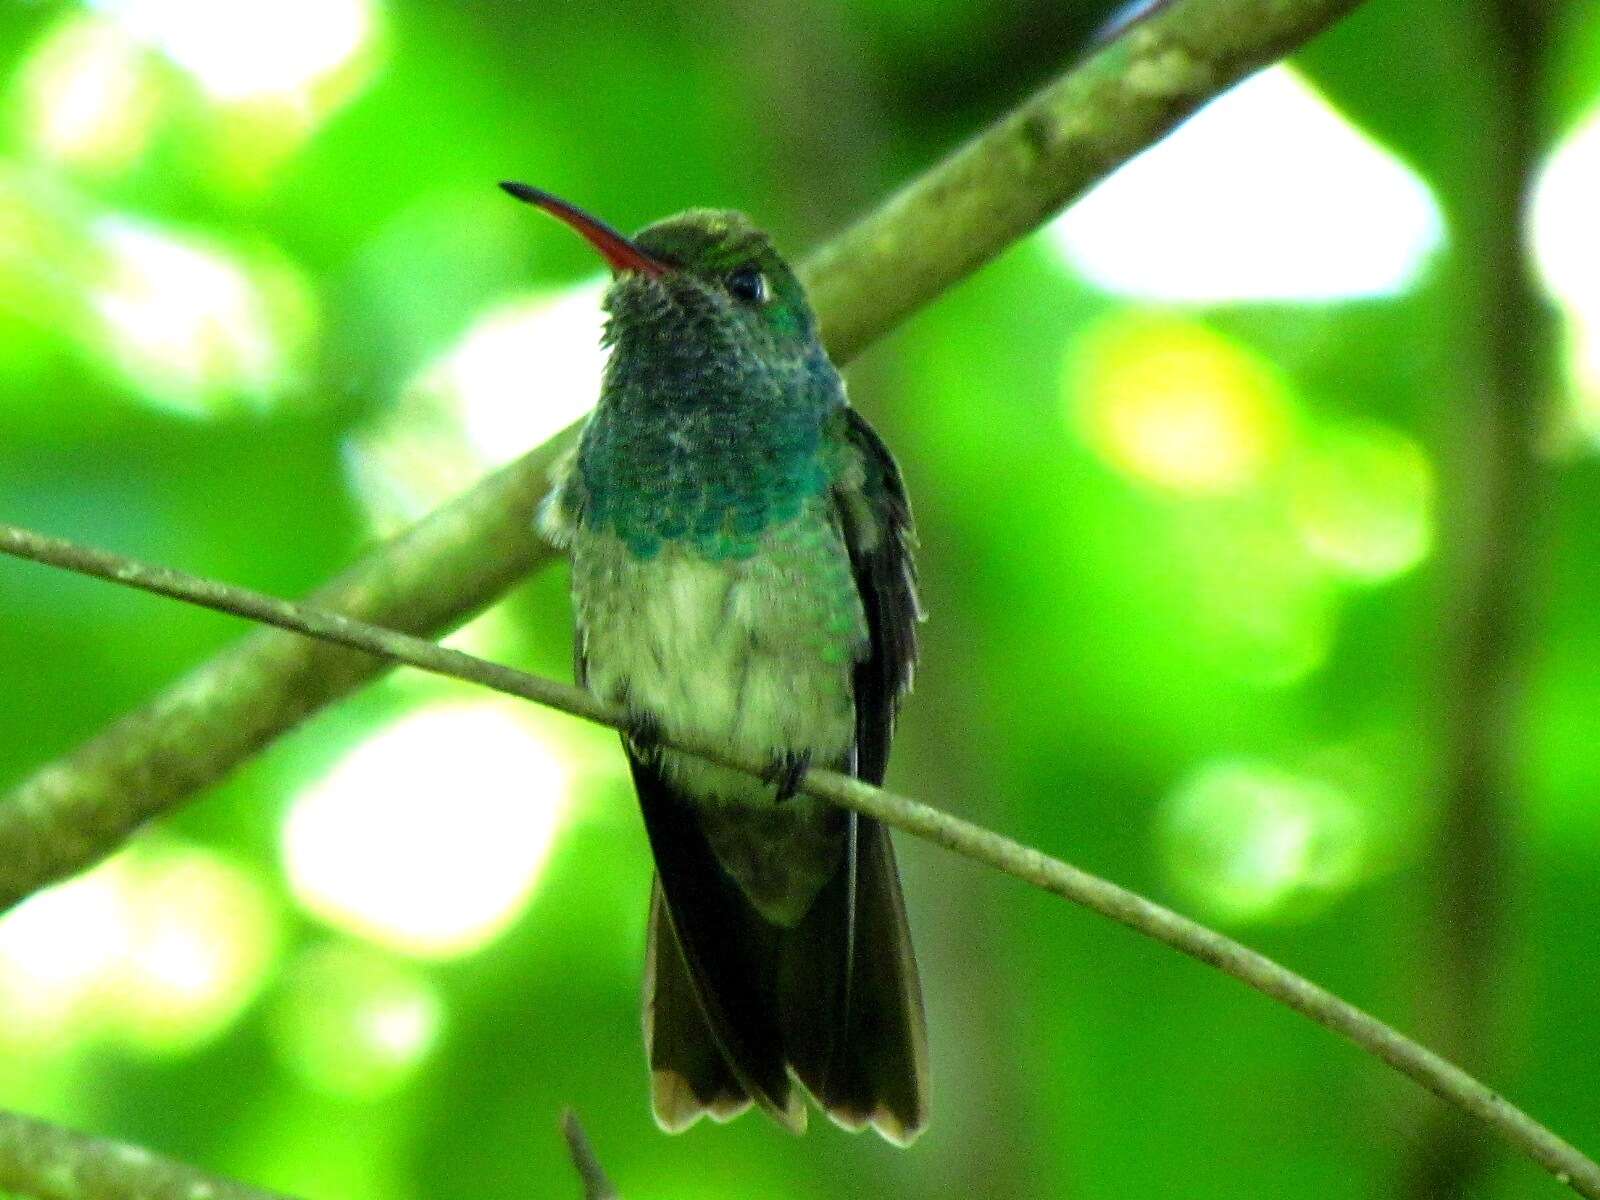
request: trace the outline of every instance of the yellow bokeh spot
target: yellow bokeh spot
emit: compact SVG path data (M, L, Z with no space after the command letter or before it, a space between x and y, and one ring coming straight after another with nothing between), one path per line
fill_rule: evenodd
M1199 324L1182 320L1121 316L1094 328L1069 351L1067 383L1069 404L1082 438L1105 462L1130 476L1177 492L1233 493L1257 482L1278 461L1289 433L1290 409L1283 384L1270 368L1230 339Z
M445 958L468 953L490 942L521 912L532 893L567 810L572 772L563 744L522 707L492 700L429 703L384 727L350 750L327 774L296 797L282 829L282 850L293 893L306 909L329 924L413 956Z
M319 1090L356 1099L373 1099L389 1093L409 1080L437 1045L444 1022L444 1003L432 983L413 968L375 952L351 945L328 945L306 951L289 972L274 1012L275 1046L282 1062L303 1081Z
M162 88L147 51L113 22L81 15L56 25L26 56L15 83L19 91L17 110L26 139L43 157L72 166L107 172L127 167L141 155L148 144L162 101Z
M1569 370L1574 384L1574 424L1591 445L1600 446L1600 305L1593 312L1571 315L1568 336Z
M1318 434L1297 460L1289 482L1291 515L1309 553L1343 578L1370 583L1386 580L1411 569L1426 556L1432 544L1434 482L1430 462L1417 444L1398 432L1369 423L1331 427Z
M1372 841L1365 813L1343 789L1325 780L1289 772L1266 763L1231 759L1214 762L1198 771L1163 804L1158 827L1168 868L1177 884L1215 917L1239 922L1308 914L1357 883L1371 858Z

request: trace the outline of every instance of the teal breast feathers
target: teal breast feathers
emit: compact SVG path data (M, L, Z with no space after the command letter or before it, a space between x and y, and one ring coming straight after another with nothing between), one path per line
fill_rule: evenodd
M762 429L715 428L721 414L707 413L652 429L607 419L599 413L585 435L566 503L573 509L567 515L593 531L613 531L637 558L651 559L669 542L683 543L711 561L747 558L756 553L763 531L797 518L809 500L825 492L830 480L817 424L775 420ZM703 428L684 428L692 422Z

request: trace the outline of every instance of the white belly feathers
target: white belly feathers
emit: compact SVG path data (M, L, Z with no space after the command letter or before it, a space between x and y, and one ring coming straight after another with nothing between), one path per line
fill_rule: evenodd
M855 737L851 670L866 637L864 617L843 546L833 528L771 529L763 553L747 559L706 560L683 546L669 545L651 559L637 560L608 532L575 538L573 587L584 619L579 633L588 687L596 694L655 717L668 733L720 742L739 753L766 760L784 752L811 751L819 766L844 759ZM663 761L690 791L707 799L749 800L773 795L770 786L757 788L746 777L670 753Z

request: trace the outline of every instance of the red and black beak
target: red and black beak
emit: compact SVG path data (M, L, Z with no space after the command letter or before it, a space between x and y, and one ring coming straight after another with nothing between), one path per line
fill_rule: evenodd
M606 223L548 192L519 182L501 182L500 187L513 197L540 208L572 227L589 242L606 260L615 273L634 272L657 277L663 276L672 268L670 264L649 254L628 238Z

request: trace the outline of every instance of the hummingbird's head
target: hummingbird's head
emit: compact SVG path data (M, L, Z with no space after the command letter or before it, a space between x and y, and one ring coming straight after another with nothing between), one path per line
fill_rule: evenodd
M604 302L609 313L608 340L676 357L707 354L739 360L751 356L768 363L811 359L822 354L816 321L800 283L765 234L740 213L729 210L694 209L654 223L630 239L589 214L545 192L522 184L502 183L507 192L556 216L582 234L606 260L616 275Z

